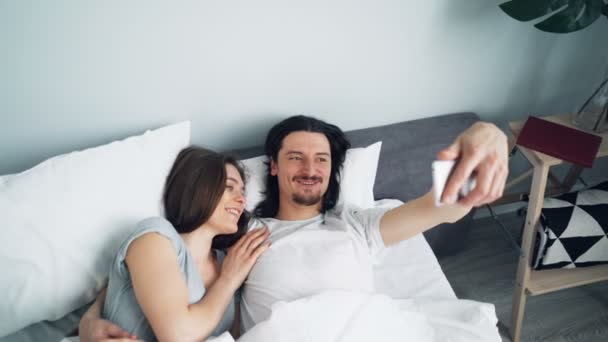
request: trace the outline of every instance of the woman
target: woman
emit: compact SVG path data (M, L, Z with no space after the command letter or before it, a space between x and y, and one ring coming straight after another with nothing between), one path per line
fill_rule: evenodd
M195 147L189 147L180 152L167 179L163 198L166 219L158 217L143 220L121 246L110 270L109 282L102 316L140 339L168 341L200 341L235 327L236 313L235 292L241 285L259 256L269 247L267 228L257 229L244 234L248 218L244 211L244 172L234 158ZM221 251L230 247L228 254Z

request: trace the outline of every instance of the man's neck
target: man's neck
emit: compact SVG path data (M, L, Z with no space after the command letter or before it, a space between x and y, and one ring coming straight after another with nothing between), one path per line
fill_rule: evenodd
M309 206L300 205L291 201L280 201L279 210L275 218L280 220L289 221L296 221L309 219L319 215L320 213L321 204Z

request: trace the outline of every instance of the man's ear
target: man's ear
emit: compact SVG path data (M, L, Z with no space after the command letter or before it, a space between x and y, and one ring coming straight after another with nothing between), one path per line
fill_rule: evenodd
M270 173L272 176L276 176L277 174L277 163L271 157L270 162Z

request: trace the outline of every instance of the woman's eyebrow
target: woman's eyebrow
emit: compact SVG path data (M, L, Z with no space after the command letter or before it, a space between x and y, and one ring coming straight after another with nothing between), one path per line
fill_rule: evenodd
M238 184L240 184L240 182L235 178L231 177L227 177L227 181L232 181Z

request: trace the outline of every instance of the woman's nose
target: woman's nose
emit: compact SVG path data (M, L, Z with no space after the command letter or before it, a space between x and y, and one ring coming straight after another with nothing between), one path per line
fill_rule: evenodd
M241 193L238 193L236 196L235 200L240 203L244 203L245 201L245 195Z

